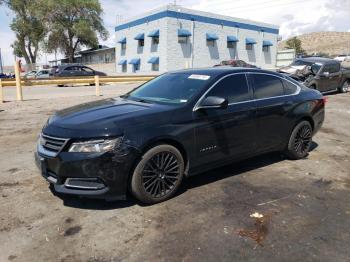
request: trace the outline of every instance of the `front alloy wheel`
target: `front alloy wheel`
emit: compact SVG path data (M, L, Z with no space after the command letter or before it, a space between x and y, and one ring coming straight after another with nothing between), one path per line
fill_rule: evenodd
M302 121L295 127L290 137L287 150L286 149L286 154L292 159L301 159L306 157L310 149L312 141L312 134L313 132L311 124L307 121Z
M176 191L180 185L183 177L184 169L184 161L182 155L175 147L168 145L159 145L152 148L145 153L136 167L131 180L131 189L134 196L142 202L150 204L160 202L170 198Z
M339 93L347 93L349 90L349 81L345 81L339 91L341 92Z

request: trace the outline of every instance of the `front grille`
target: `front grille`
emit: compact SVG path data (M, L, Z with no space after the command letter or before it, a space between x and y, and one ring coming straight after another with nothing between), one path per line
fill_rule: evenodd
M56 154L58 154L64 147L67 143L69 139L60 138L44 135L46 134L41 134L40 140L40 144L44 149Z

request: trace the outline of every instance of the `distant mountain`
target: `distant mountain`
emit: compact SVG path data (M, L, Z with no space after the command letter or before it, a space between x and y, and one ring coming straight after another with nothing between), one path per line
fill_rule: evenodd
M325 53L333 56L350 53L350 32L313 32L315 33L310 33L297 36L302 42L302 48L306 51L309 56L315 53ZM286 40L279 42L278 49L281 50L285 49Z

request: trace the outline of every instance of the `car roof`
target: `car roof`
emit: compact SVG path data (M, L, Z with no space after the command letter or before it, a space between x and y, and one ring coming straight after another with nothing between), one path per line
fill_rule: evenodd
M60 65L57 67L62 68L71 67L75 66L80 67L86 67L84 65L80 64L68 64L64 65Z
M330 63L339 63L339 62L333 59L321 57L308 57L306 58L299 58L295 60L297 60L309 62L314 63L323 63L321 64Z
M170 74L173 73L195 74L200 75L208 75L212 77L219 77L230 74L234 73L245 72L253 72L264 73L273 74L278 76L282 75L281 74L271 71L264 70L256 68L233 67L227 66L221 66L219 67L202 68L192 69L188 69L173 71L169 72Z

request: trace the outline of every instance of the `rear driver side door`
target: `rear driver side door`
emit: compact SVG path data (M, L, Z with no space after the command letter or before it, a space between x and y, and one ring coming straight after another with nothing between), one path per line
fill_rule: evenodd
M280 150L285 144L285 136L288 132L290 128L290 121L287 115L293 103L294 96L285 95L284 91L284 87L282 83L282 79L272 74L260 73L249 73L249 82L253 88L254 96L257 108L257 116L256 114L258 128L257 135L257 148L259 152L266 152L276 150Z

